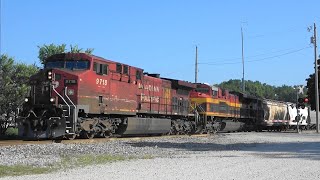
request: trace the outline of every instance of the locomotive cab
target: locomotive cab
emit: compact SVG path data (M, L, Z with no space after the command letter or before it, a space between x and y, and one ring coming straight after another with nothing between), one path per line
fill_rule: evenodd
M75 130L75 123L78 115L78 111L76 107L78 90L79 76L87 72L90 68L90 60L84 56L77 56L55 55L48 59L44 65L44 69L41 70L36 74L30 77L29 84L31 88L29 96L25 98L25 102L23 105L23 110L20 114L19 119L19 124L20 128L19 134L24 137L31 138L54 138L63 136L67 133L73 133Z

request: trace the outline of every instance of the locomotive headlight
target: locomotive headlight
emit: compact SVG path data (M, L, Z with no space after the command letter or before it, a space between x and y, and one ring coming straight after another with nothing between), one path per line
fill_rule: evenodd
M27 102L29 101L29 98L25 98L24 101Z
M53 72L49 71L47 73L47 78L48 80L52 80L52 73Z
M50 97L50 102L52 102L52 104L55 100L56 99L52 97L51 99Z

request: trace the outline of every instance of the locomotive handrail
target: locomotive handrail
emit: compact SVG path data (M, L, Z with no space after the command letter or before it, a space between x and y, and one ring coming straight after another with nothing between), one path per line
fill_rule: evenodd
M194 110L195 114L195 122L197 126L198 122L199 114L196 108L196 103L194 108L190 103L190 107Z
M75 126L77 117L76 109L78 108L76 106L72 101L67 94L67 87L65 87L65 95L67 98L71 103L74 107L74 112L73 116L74 114L73 123L73 127L75 130ZM70 115L70 110L69 113Z
M68 116L70 116L70 106L63 97L64 96L61 96L55 89L53 84L52 87L52 88L55 93L63 100L68 107Z
M74 107L75 108L76 108L75 104L74 104L67 94L67 87L65 87L65 95Z
M201 112L205 112L205 111L202 106L195 104L197 108L198 107L199 108Z

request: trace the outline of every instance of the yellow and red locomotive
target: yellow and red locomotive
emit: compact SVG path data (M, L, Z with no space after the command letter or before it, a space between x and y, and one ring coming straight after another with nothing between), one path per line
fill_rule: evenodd
M220 127L219 126L219 131L247 131L256 130L260 128L261 123L263 123L264 115L264 111L262 108L262 100L245 94L234 92L231 93L227 90L222 89L217 87L206 84L196 84L196 88L190 93L190 99L193 105L197 108L201 118L205 123L210 122L218 123Z

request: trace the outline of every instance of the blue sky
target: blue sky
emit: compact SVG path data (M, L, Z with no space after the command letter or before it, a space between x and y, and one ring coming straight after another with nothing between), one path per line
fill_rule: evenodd
M5 53L22 62L30 64L38 61L38 50L37 46L45 44L76 44L83 48L94 48L94 54L105 58L139 67L150 73L159 73L164 77L180 79L194 82L195 46L198 46L198 54L199 66L198 81L213 84L232 79L242 79L241 50L241 26L243 27L244 37L245 71L245 79L280 86L284 84L289 85L306 84L305 80L314 70L314 59L313 48L310 42L311 33L306 28L316 22L320 30L320 1L316 0L305 1L273 0L252 1L248 0L236 1L227 0L223 1L201 0L196 1L186 0L163 0L159 1L135 0L50 0L1 0L1 53Z

